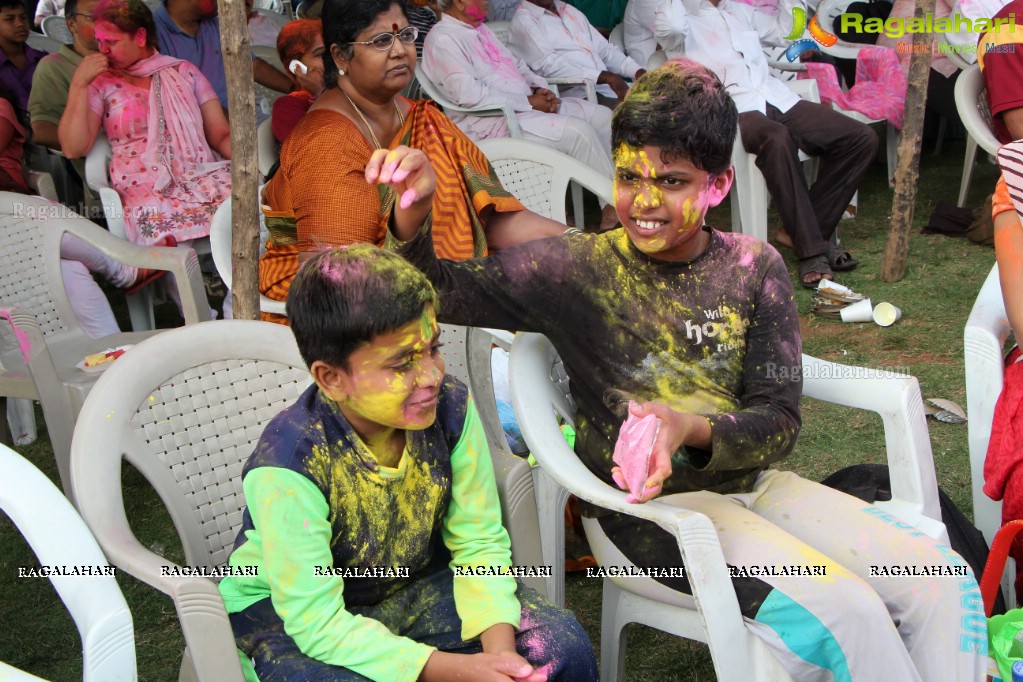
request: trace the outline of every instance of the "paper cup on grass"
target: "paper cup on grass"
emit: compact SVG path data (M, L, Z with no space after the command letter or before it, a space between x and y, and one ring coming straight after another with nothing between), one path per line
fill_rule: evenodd
M873 308L871 300L868 298L844 307L840 310L840 314L842 321L847 323L862 322L870 322L873 318Z
M874 308L873 315L873 320L879 325L885 327L890 326L901 318L902 310L888 302L881 302Z

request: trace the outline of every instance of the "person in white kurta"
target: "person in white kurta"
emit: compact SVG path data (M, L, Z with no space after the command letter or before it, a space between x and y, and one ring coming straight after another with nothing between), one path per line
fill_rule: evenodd
M532 71L546 78L588 79L595 82L602 102L612 105L623 97L629 88L624 79L635 79L645 71L642 66L613 45L592 26L581 11L559 0L524 0L516 11L509 26L511 50L525 61ZM582 88L564 89L564 95L584 96Z
M876 155L877 135L867 126L818 103L804 101L783 82L770 73L763 47L787 44L785 37L792 29L792 7L806 7L801 0L780 0L777 15L756 11L752 6L733 0L639 0L630 0L634 27L640 23L652 27L654 38L670 59L684 55L711 69L725 85L738 108L741 141L745 150L754 155L800 263L801 285L812 289L820 279L833 279L836 271L852 270L857 264L850 254L830 242L839 220ZM799 149L822 160L815 183L808 187L798 155Z
M424 44L422 68L427 77L455 104L466 107L506 104L515 109L523 137L556 149L573 157L607 177L613 174L610 130L611 110L586 100L570 97L558 99L553 96L545 79L531 72L525 64L514 56L472 10L478 0L440 0L441 20L431 29ZM499 116L481 116L450 112L449 117L473 140L510 136L506 119Z

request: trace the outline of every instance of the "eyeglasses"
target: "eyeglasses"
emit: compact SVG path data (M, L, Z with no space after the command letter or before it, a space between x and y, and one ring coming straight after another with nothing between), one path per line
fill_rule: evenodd
M91 14L83 13L77 13L77 12L72 15L72 17L82 17L90 22L95 20Z
M399 31L381 33L373 37L367 41L352 41L349 45L370 45L379 50L384 51L391 49L396 36L403 44L410 45L414 44L418 36L419 31L417 27L412 26L408 26Z

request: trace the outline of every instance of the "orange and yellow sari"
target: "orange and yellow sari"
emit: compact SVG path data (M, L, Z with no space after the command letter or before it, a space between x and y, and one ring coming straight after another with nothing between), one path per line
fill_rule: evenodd
M364 168L373 150L353 122L341 113L320 109L306 114L285 142L281 152L280 168L263 190L263 210L270 233L266 252L260 260L259 290L269 298L284 300L298 266L298 253L328 246L367 242L383 245L396 194L386 185L370 185L364 179ZM390 145L390 149L402 144L425 151L438 178L433 205L432 232L439 257L460 260L486 255L485 225L479 215L488 207L500 212L525 210L521 203L504 190L486 157L457 127L429 102L413 102L405 123ZM264 319L283 322L284 317L264 314Z

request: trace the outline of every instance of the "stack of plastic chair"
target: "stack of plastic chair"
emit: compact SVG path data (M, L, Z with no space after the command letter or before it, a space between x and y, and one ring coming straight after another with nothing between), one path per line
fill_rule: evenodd
M41 567L107 566L107 561L89 530L71 504L44 474L23 457L0 444L0 509L10 518L32 548ZM74 620L82 640L83 682L134 682L137 678L132 617L112 572L108 575L49 575L50 580ZM38 678L0 662L0 680L37 680ZM31 623L21 622L22 628L31 628Z
M137 267L166 270L175 276L187 324L209 319L209 309L193 250L137 246L116 238L93 223L41 198L11 193L0 193L0 318L7 318L0 322L0 397L40 400L65 493L70 491L69 458L72 430L83 402L98 376L79 368L85 356L113 347L136 343L154 332L118 334L98 339L89 338L79 325L68 300L60 271L60 241L64 234L74 235L114 259Z
M41 23L41 29L43 34L48 37L56 40L63 44L70 45L73 43L73 36L67 25L67 18L62 14L49 16L44 18Z
M574 425L576 408L567 390L569 381L553 348L543 335L518 333L512 346L510 371L513 402L524 437L541 470L536 492L540 524L546 536L557 540L544 548L545 557L564 556L563 507L569 493L600 507L654 522L677 538L693 594L688 598L647 577L605 577L601 629L601 681L612 682L623 678L626 624L641 623L679 636L708 643L718 680L791 679L765 646L745 628L713 523L705 515L654 500L641 505L626 503L626 493L606 485L583 464L567 444L558 419ZM876 505L933 537L948 540L940 515L936 479L918 382L913 377L861 368L846 367L803 355L804 396L879 413L883 420L892 486L892 500ZM586 537L599 564L607 566L628 566L632 563L607 539L596 522L584 518Z

